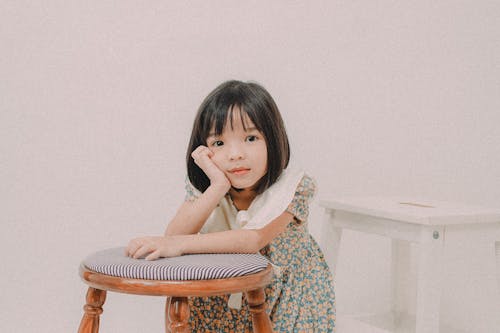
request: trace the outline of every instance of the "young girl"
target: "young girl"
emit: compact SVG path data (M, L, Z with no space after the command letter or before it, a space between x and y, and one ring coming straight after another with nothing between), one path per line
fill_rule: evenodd
M187 154L188 179L186 185L187 194L184 202L168 226L164 236L135 238L130 242L126 251L129 256L136 258L144 257L148 260L194 253L254 253L259 251L271 261L277 268L273 282L266 290L266 301L275 332L334 332L335 322L335 299L332 276L317 244L308 232L307 225L309 203L315 192L315 184L309 176L288 166L290 156L288 139L280 113L274 101L267 91L258 84L228 80L208 95L201 105L195 120ZM192 332L251 332L251 319L246 306L237 305L243 300L241 294L190 299Z

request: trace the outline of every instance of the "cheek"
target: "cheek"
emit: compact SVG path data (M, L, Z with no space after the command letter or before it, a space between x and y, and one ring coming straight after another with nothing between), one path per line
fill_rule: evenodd
M267 160L267 149L265 146L264 148L260 150L260 160L263 161L263 164L266 170L267 170L268 161Z

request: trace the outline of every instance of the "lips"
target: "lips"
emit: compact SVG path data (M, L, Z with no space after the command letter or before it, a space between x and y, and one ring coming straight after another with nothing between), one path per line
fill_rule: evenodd
M229 172L236 175L243 175L249 172L251 170L248 168L233 168L235 169L230 169Z

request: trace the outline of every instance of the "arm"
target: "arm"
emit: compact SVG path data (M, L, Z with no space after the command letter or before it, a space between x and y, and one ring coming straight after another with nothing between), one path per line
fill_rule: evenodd
M166 236L181 235L185 235L198 233L209 216L222 198L227 192L226 186L211 185L200 197L193 201L185 201L178 210L174 217L168 225L164 235Z
M147 255L146 260L153 260L162 257L167 257L178 256L183 254L204 253L255 253L268 244L276 237L285 230L286 226L293 220L293 216L290 212L285 212L261 229L249 230L240 229L206 234L182 235L159 237L148 237L138 238L131 241L127 249L127 255L135 258L139 258Z
M231 184L224 174L215 164L211 159L213 153L205 146L199 146L191 154L195 162L205 173L210 180L210 185L199 198L193 201L187 201L183 203L172 220L170 221L164 234L166 236L194 234L199 232L205 222L211 213L230 188Z

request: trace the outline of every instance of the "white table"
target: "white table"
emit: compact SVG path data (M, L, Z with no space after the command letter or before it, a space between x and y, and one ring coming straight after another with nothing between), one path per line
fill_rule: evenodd
M373 234L388 236L392 241L392 264L393 306L392 311L397 314L402 311L398 302L397 278L398 266L401 261L400 255L402 246L411 242L418 244L416 318L415 329L416 333L439 333L440 303L442 282L443 250L446 244L446 233L449 229L459 225L460 232L472 231L487 234L486 239L492 240L494 250L496 245L496 256L500 255L500 210L442 202L418 201L392 197L351 197L349 198L337 198L320 202L320 206L324 207L326 211L326 217L322 232L322 243L326 256L332 261L331 266L335 271L343 228Z

